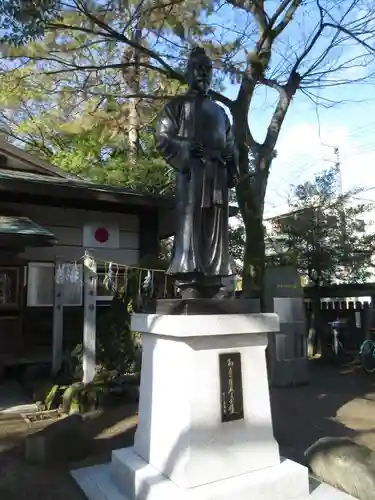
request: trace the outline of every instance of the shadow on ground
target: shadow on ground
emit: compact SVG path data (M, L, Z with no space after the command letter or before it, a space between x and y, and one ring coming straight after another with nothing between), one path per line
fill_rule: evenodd
M281 454L299 462L304 463L303 453L306 449L318 439L325 436L342 437L346 436L375 449L375 378L364 373L358 364L350 363L340 366L331 365L321 359L309 361L310 366L311 384L293 388L271 389L271 401L275 436L279 443Z
M24 497L30 500L67 500L80 500L84 498L75 483L68 474L71 469L102 463L110 460L111 450L132 445L137 417L137 407L133 405L123 405L117 407L109 408L104 411L87 415L85 423L85 430L90 441L89 455L85 460L78 463L38 465L29 464L24 458L24 440L30 429L22 419L0 419L0 499L19 500Z

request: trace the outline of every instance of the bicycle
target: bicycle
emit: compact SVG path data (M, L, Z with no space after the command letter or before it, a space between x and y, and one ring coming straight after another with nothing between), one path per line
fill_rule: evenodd
M364 371L369 374L375 372L375 341L372 339L366 339L360 346L359 356L361 365ZM375 328L369 329L370 333L375 333Z

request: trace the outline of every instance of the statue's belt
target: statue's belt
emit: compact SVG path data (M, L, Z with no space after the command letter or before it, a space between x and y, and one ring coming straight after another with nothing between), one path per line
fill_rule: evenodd
M223 150L204 149L203 158L200 160L204 163L211 160L216 165L216 169L214 166L213 178L211 178L211 183L206 177L206 171L203 172L202 193L201 208L208 208L214 206L222 206L224 201L223 196L223 182L225 182L220 173L221 169L218 167L225 167L225 161L223 157Z
M223 151L218 149L209 149L204 148L203 151L203 156L201 160L204 162L208 160L215 161L216 161L222 165L225 165L225 161L223 155Z

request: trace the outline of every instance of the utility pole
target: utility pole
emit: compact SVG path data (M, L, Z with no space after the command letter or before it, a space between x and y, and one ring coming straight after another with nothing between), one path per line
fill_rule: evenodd
M340 152L339 148L340 147L322 143L323 146L332 148L335 156L334 162L334 166L336 171L336 197L339 198L343 193L342 171L341 168ZM340 211L341 235L341 239L343 247L345 248L346 238L346 223L345 212L342 208Z
M337 181L337 187L336 192L337 196L341 196L343 194L342 177L341 165L340 158L339 147L335 146L334 148L335 162L334 161L335 168L337 172L337 178L336 183Z
M321 142L321 145L333 149L334 157L335 157L333 161L334 163L334 167L336 171L337 175L336 180L336 194L339 198L343 193L342 177L341 164L339 147ZM323 158L323 160L331 163L333 159Z
M337 185L336 194L338 198L343 194L342 176L340 156L338 147L334 147L335 161L335 166L337 173L337 180L336 178ZM346 254L346 222L345 211L343 207L340 211L341 232L342 244Z

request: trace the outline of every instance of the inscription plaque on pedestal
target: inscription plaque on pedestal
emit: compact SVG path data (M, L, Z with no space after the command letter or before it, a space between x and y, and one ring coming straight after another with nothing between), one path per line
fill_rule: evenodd
M219 354L220 392L221 390L221 422L227 422L244 419L243 402L242 379L241 358L241 354L237 352L235 353L225 353Z

